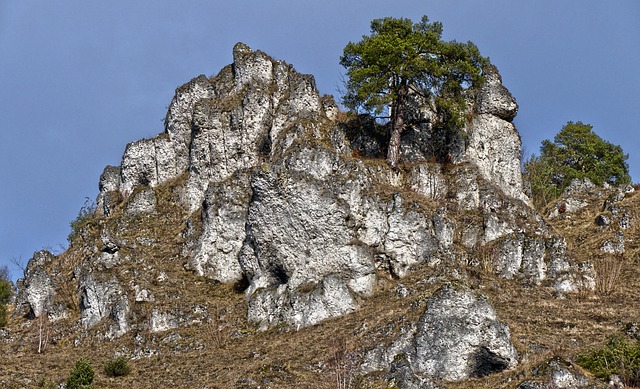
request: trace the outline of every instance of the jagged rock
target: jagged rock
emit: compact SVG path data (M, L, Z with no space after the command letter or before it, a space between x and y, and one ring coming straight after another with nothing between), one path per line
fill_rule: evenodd
M97 215L102 218L94 226L100 241L85 243L75 282L81 293L81 323L90 328L109 316L115 321L113 335L129 330L130 302L158 302L159 296L150 290L151 283L171 281L168 276L149 275L154 267L148 266L132 284L120 270L123 264L143 264L145 259L130 255L131 250L146 254L165 237L130 236L125 229L142 221L142 213L162 217L158 196L167 194L161 186L170 184L176 207L185 207L184 230L167 239L184 239L185 268L218 282L247 282L248 317L263 329L284 322L298 328L358 309L360 299L372 294L377 281L376 271L403 278L415 266L457 262L470 257L464 250L493 245L492 264L500 276L539 285L545 279L562 291L577 290L591 274L588 266L575 265L553 231L529 206L521 186L519 136L511 121L517 112L517 103L502 84L496 68L487 69L485 87L469 99L470 123L449 147L446 164L432 162L443 133L432 125L437 118L414 96L411 115L422 122L404 133L400 152L407 163L401 170L392 170L383 162L387 130L367 116L336 124L337 108L331 96L320 98L312 76L297 73L291 66L240 43L233 48L233 63L211 78L201 75L177 89L168 110L163 134L128 144L119 167L106 167L100 179ZM164 313L158 311L155 328L163 328ZM123 210L123 220L114 220Z
M200 76L176 90L165 120L165 133L155 138L130 143L124 153L117 182L114 169L105 172L99 198L101 207L107 192L118 190L127 198L137 186L156 186L189 172L185 193L185 201L191 211L201 206L209 181L221 182L239 170L258 165L276 146L281 134L296 122L306 118L320 119L326 117L312 76L298 74L290 65L273 59L259 51L254 52L246 45L239 43L234 48L234 64L225 68L213 79Z
M488 181L492 182L509 196L527 202L529 201L523 192L522 179L520 168L521 140L519 135L513 124L493 115L487 114L479 114L473 118L469 129L468 144L465 154L466 159L477 166L482 177Z
M520 234L515 234L503 240L499 250L495 268L496 272L506 278L510 279L517 275L521 275L535 284L540 284L547 276L547 265L545 261L545 242L541 239L530 238Z
M434 165L420 164L411 170L408 180L412 190L428 198L436 200L444 199L447 193L447 185L445 177L442 173L440 165Z
M20 314L36 317L36 318L48 313L58 317L62 315L55 312L56 308L53 303L56 283L54 277L47 272L46 268L51 262L55 260L55 256L46 250L42 250L35 253L26 266L25 271L24 278L18 281L19 292L16 301Z
M566 243L563 239L552 238L529 237L517 232L506 237L499 242L497 249L491 254L495 256L495 272L508 279L517 278L532 284L538 285L547 279L551 282L555 290L563 292L573 292L583 288L592 290L595 286L595 274L592 266L589 262L577 263L572 263L567 253Z
M387 374L387 379L389 383L390 387L401 389L436 389L440 388L428 379L417 375L412 369L407 357L403 354L398 354L392 363Z
M390 269L395 276L403 277L411 267L419 263L427 263L434 264L440 261L436 254L440 247L440 243L435 235L433 219L418 210L411 209L401 196L394 196L393 201L388 205L386 223L388 227L383 242L384 254L388 259ZM452 240L451 230L446 221L442 219L442 227L439 231L447 246Z
M547 276L553 283L553 287L556 291L563 292L575 292L583 288L587 290L592 290L595 286L595 273L591 262L572 263L569 258L567 252L567 246L564 239L553 239L547 241L545 249L549 255Z
M590 197L600 197L602 193L602 189L593 184L587 177L581 180L575 178L568 187L563 191L562 199L550 207L548 213L548 217L552 219L558 217L563 214L569 214L574 213L588 206Z
M521 140L517 131L511 122L517 114L518 108L514 98L503 85L501 77L494 66L490 66L485 72L485 83L478 95L475 103L478 114L474 116L470 126L467 130L468 138L463 160L467 160L476 165L482 177L498 186L505 194L519 200L530 202L523 191L523 186L520 168Z
M96 200L96 213L100 215L109 216L115 207L116 204L120 202L121 198L118 191L120 184L120 174L121 170L120 167L106 166L101 174L99 182L99 194Z
M103 319L107 317L112 318L112 323L109 335L112 337L117 337L127 332L130 327L127 318L130 306L126 293L116 279L101 280L94 277L94 275L88 274L80 276L80 283L81 299L80 303L81 315L81 324L86 328L91 327L97 324Z
M162 312L157 309L153 309L149 324L150 330L152 332L161 332L169 330L175 328L179 327L180 323L177 317L170 313L166 312Z
M402 335L387 349L370 350L365 356L362 369L366 372L384 369L390 369L389 377L406 377L408 388L424 376L446 381L459 381L474 377L481 377L517 366L517 353L510 339L509 327L497 319L495 311L483 296L462 285L448 284L437 290L427 301L425 311L414 328Z
M454 285L449 285L440 289L428 300L425 312L418 323L415 338L415 352L412 364L415 370L448 381L457 381L475 377L481 377L513 367L517 364L517 353L511 341L508 326L498 321L495 312L485 298L465 287Z
M516 389L550 389L554 388L575 389L604 389L608 386L590 380L569 362L558 358L554 358L546 362L533 368L532 373L536 378L533 380L528 380L520 383Z
M620 217L618 222L618 226L622 229L628 229L632 227L633 225L632 220L629 214L629 213L624 212Z
M249 299L248 318L251 322L258 323L261 329L266 329L277 324L289 324L298 329L304 326L312 325L329 318L343 315L354 311L358 308L358 304L353 293L347 286L344 280L333 276L329 276L322 279L320 283L293 290L285 284L256 291ZM309 292L307 288L312 288Z
M337 201L324 186L328 183L317 182L310 177L304 180L295 180L295 176L279 178L271 172L260 172L252 180L253 198L249 208L246 227L247 235L241 254L240 263L251 284L248 293L253 296L250 301L249 316L260 322L272 323L271 317L284 317L286 322L297 325L309 325L328 317L339 315L355 309L356 305L352 292L365 295L371 294L375 278L375 267L371 252L357 242L355 233L348 226L348 209L346 204ZM292 304L281 304L287 313L270 312L272 308L279 309L271 303L288 299ZM304 305L295 302L309 300Z
M191 250L189 266L199 275L204 275L212 279L222 282L232 282L242 278L243 274L238 261L238 257L246 236L245 228L249 203L251 196L251 189L248 176L242 175L230 179L218 185L211 185L206 193L203 208L203 230L195 247Z
M239 44L234 49L233 80L229 83L214 83L218 98L213 100L202 100L194 106L192 140L190 145L189 176L185 190L186 200L191 210L200 207L209 182L220 182L233 175L236 171L259 165L264 159L277 151L284 152L287 147L287 139L281 136L297 122L303 119L318 119L324 116L318 93L312 76L298 74L291 66L281 61L276 61L259 51L253 52L247 45Z
M598 226L606 226L610 224L611 224L611 219L608 215L604 214L601 214L596 217L595 221Z
M515 99L507 89L503 86L501 77L497 68L493 65L488 65L485 70L485 82L477 98L477 111L482 114L487 113L498 117L509 122L513 120L517 114L518 110L518 106Z

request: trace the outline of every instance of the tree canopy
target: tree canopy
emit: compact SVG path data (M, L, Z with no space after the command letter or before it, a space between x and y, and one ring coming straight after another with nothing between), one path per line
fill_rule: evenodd
M534 155L524 164L524 177L530 183L534 204L542 207L559 196L572 180L587 178L597 185L605 183L616 186L631 183L627 161L628 157L619 145L614 145L604 140L591 130L593 126L579 122L568 122L554 138L553 142L546 140L542 142L539 157Z
M360 110L379 115L388 110L391 130L387 160L393 168L397 165L401 135L408 123L408 105L412 94L421 96L439 116L441 126L459 127L463 124L465 104L461 94L466 88L479 86L483 82L482 68L489 61L480 55L478 48L472 43L446 42L442 40L442 23L430 21L425 15L420 22L414 23L409 19L382 18L371 21L371 35L365 36L357 43L349 42L344 49L340 62L347 70L346 92L343 98L343 104L350 109Z

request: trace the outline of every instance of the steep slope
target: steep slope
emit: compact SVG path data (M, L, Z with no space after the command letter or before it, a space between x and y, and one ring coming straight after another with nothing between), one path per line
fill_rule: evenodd
M403 140L401 169L392 171L376 154L384 154L385 142L377 123L340 113L330 97L319 97L312 76L298 74L291 66L239 43L234 49L234 62L214 77L200 76L177 89L166 117L164 134L128 144L119 167L107 167L100 178L96 213L79 232L67 251L57 256L42 251L32 258L20 286L12 327L2 336L13 369L8 382L18 382L23 375L31 384L42 377L37 368L27 372L22 366L25 358L34 358L32 366L52 364L58 381L78 350L100 362L117 353L135 359L135 368L151 377L143 382L133 376L115 382L100 377L100 385L150 387L170 382L178 386L194 384L223 387L287 386L303 384L324 388L327 376L354 378L366 373L369 385L416 380L425 385L488 376L505 380L529 357L542 363L550 348L548 328L529 330L527 320L544 320L533 311L543 306L560 315L567 301L551 298L588 294L597 284L591 259L574 250L530 205L523 191L519 168L520 138L511 121L517 112L517 104L501 82L496 68L487 69L487 81L482 90L469 93L469 124L452 147L448 163L433 163L433 143L439 132L428 120L412 129ZM433 344L467 344L453 356L443 352L428 356ZM40 346L44 327L48 334L46 354L32 356L34 338ZM450 324L440 337L429 336L440 320ZM474 322L468 335L458 327ZM419 107L415 115L430 115Z

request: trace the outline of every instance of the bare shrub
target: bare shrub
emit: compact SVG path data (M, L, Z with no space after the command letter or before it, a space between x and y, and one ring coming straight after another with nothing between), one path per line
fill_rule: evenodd
M356 353L351 350L348 345L345 337L338 337L333 344L332 356L329 362L335 384L337 389L345 389L357 387L357 375L358 363Z
M51 328L47 313L45 310L36 320L34 339L35 347L38 354L41 354L45 352L49 344Z
M229 337L229 328L228 324L224 318L225 314L225 310L216 305L214 309L214 313L210 323L211 334L213 342L218 348L224 348L225 345Z
M476 245L472 249L468 264L475 267L475 266L479 267L481 272L487 274L491 274L495 272L495 267L496 257L494 247L491 245Z
M596 282L595 291L602 296L608 296L618 291L620 287L622 271L626 261L623 254L617 254L594 259L594 267L596 274Z

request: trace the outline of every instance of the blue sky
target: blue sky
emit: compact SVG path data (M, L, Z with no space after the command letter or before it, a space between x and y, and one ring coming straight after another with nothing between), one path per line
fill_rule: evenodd
M176 88L199 74L213 75L231 61L231 49L238 40L294 65L301 72L315 75L320 93L337 95L343 70L338 62L345 44L369 33L370 20L386 16L407 17L417 21L423 15L443 23L445 40L472 41L500 69L504 82L521 106L515 122L527 153L538 152L541 140L552 138L568 120L590 123L601 137L622 147L628 154L633 182L640 181L639 123L640 59L640 1L547 0L347 1L342 0L288 1L111 1L107 2L31 0L0 0L0 265L7 264L16 279L22 272L10 263L12 258L25 263L36 250L65 246L70 224L87 197L96 198L98 178L105 165L119 165L126 143L161 133L163 116Z

